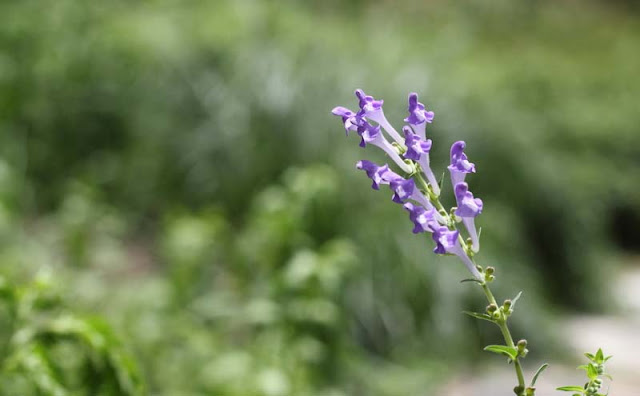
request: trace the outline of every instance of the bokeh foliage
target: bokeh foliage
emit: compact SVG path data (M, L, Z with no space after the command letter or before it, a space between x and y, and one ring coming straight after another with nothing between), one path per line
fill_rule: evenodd
M404 115L406 94L415 90L435 112L433 167L443 170L451 142L464 138L479 172L470 179L475 194L485 200L482 263L496 265L503 295L516 295L518 284L527 284L521 308L542 314L550 303L565 309L601 309L607 301L601 287L621 248L638 250L640 244L630 235L640 222L640 190L636 182L640 156L639 109L640 29L637 10L623 2L496 1L427 2L325 1L96 2L27 0L0 4L0 269L9 283L24 284L44 267L64 286L63 297L79 314L101 314L139 361L150 391L159 394L269 395L344 394L405 395L428 389L438 377L466 359L459 352L495 336L457 313L468 307L476 291L455 281L465 276L462 267L431 255L429 241L412 235L406 215L384 192L373 193L352 165L360 158L384 160L377 152L359 150L355 138L344 139L339 122L328 115L334 105L356 106L351 93L356 86L385 99L386 112L397 124ZM516 334L540 324L516 315ZM542 332L529 339L534 345L552 345Z

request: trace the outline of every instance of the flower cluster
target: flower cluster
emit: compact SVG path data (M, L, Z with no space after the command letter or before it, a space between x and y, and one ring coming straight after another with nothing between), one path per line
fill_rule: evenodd
M433 122L434 112L426 110L424 104L419 103L417 93L410 93L408 100L408 117L403 120L408 124L402 128L403 136L392 126L385 116L382 108L383 100L377 100L358 89L355 94L359 102L359 111L355 112L343 107L334 107L332 114L341 117L347 136L351 130L361 137L360 146L374 145L383 150L393 162L405 173L404 177L393 171L388 164L380 165L363 159L356 164L357 169L363 170L372 181L372 188L379 191L380 185L388 185L393 193L392 201L403 205L414 225L413 233L430 233L436 245L434 252L438 254L452 254L458 256L477 280L483 281L483 277L472 259L473 254L478 252L480 247L478 233L475 226L475 217L482 212L483 202L471 193L465 180L466 174L475 172L475 165L469 161L464 151L466 143L458 141L451 146L449 171L457 205L447 212L442 205L439 198L441 189L431 168L429 155L433 142L426 136L426 124ZM469 241L464 240L456 226L460 222L464 225Z

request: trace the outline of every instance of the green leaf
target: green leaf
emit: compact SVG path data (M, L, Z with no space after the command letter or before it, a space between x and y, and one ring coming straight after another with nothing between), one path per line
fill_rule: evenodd
M460 283L471 282L475 282L479 284L482 284L483 282L477 279L473 278L470 278L462 280L461 279Z
M596 362L601 364L602 363L604 362L604 356L603 352L601 348L599 348L596 354Z
M484 348L485 351L487 351L495 353L504 355L508 357L512 360L516 359L518 353L516 348L506 346L502 345L489 345Z
M489 321L493 323L494 321L490 315L482 313L479 313L467 311L463 311L463 313L472 317L483 320Z
M598 376L597 370L595 366L591 363L589 363L587 370L587 376L588 376L590 380L595 380Z
M564 386L562 387L556 388L556 390L563 391L574 392L578 392L584 394L584 388L579 386Z
M543 363L538 369L534 375L532 379L530 387L532 388L535 387L535 384L539 376L549 365L548 363Z
M610 356L605 357L603 362L606 362L614 356L612 355L608 355Z
M589 353L586 353L584 354L589 360L594 361L595 361L595 356L593 354Z

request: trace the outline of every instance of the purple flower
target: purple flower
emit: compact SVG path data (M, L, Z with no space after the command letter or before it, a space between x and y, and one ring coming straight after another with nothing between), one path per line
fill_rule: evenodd
M478 198L474 198L473 194L468 189L467 183L462 182L457 184L454 189L458 207L455 212L456 215L463 218L473 218L477 216L482 212L483 206L482 200Z
M408 108L409 116L403 120L410 124L415 132L424 140L426 137L426 123L432 123L434 116L434 111L426 111L424 104L419 102L417 93L410 93L408 100L409 104Z
M377 123L399 144L403 144L403 139L388 121L385 116L382 108L383 100L376 100L371 96L366 95L361 89L356 89L355 94L359 101L359 105L360 109L356 115L358 117L365 117Z
M473 194L469 191L467 183L461 182L456 184L454 189L457 203L458 206L455 212L455 215L461 217L464 224L468 232L472 242L472 250L477 253L479 249L479 240L475 225L475 217L481 213L483 208L483 204L482 200L478 198L474 198Z
M356 164L356 168L359 169L364 170L373 183L372 188L379 191L379 185L384 184L389 184L393 180L401 177L389 169L389 167L387 164L380 166L370 161L365 160L361 160Z
M389 143L381 132L380 125L374 126L363 120L356 130L361 137L361 141L360 146L365 148L368 143L374 145L380 148L387 153L402 170L407 173L412 173L412 167L405 163L399 155L395 147Z
M390 187L394 192L392 197L392 201L398 203L404 203L408 200L411 199L417 202L427 209L431 209L432 205L422 193L415 185L415 182L411 179L398 178L391 181L390 183Z
M431 232L431 230L428 226L428 223L434 221L434 217L435 209L433 208L427 210L423 207L414 205L408 202L403 205L403 206L409 213L410 220L414 223L413 233Z
M454 188L456 184L463 182L467 173L475 173L475 165L469 162L464 151L466 145L464 141L457 141L452 145L450 153L450 165L448 166L451 176L452 184Z
M332 109L332 115L341 116L347 136L349 131L356 131L358 126L359 122L358 118L356 114L350 110L344 107L339 106Z
M436 244L434 251L437 254L443 254L447 253L456 255L461 259L467 268L476 279L483 280L482 276L474 264L465 252L459 241L459 232L450 230L446 227L440 225L435 222L430 222L428 226L433 233L432 237Z
M436 195L440 195L440 189L434 174L430 167L429 153L433 142L429 139L425 140L412 132L410 127L406 126L402 128L405 136L405 143L407 147L407 151L404 155L405 158L413 160L419 163L433 191Z
M404 156L409 159L419 161L424 154L428 155L430 151L432 144L431 138L425 140L416 134L412 132L410 127L406 126L403 129L405 137L405 143L407 147L407 151Z

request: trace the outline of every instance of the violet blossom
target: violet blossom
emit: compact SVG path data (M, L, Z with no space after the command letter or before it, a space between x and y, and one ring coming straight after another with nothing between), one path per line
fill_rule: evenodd
M365 117L379 124L397 143L401 145L403 144L403 140L399 134L388 121L385 116L382 108L383 100L376 100L371 96L365 94L363 90L358 89L354 92L359 101L359 105L360 109L357 114L357 117Z
M427 226L430 222L434 221L435 213L434 207L428 210L421 206L417 206L407 201L403 206L409 213L410 220L414 223L413 233L431 232L431 229Z
M432 123L434 116L434 111L426 111L424 104L419 102L417 93L410 93L408 99L409 106L408 107L409 117L405 118L404 121L411 125L416 134L424 140L426 139L426 123Z
M407 173L412 173L413 171L412 167L405 163L399 155L395 147L390 143L389 143L381 132L381 127L378 125L374 126L364 120L358 125L357 131L362 140L361 140L360 146L365 148L367 144L371 144L377 146L387 153L402 170Z
M466 145L464 141L457 141L452 146L450 152L450 164L448 168L450 172L452 184L454 188L456 184L463 182L467 173L475 173L475 165L468 161L467 157L464 151Z
M356 131L359 123L357 116L357 114L350 110L346 108L341 106L337 106L331 111L333 115L340 116L342 119L347 137L349 131Z
M473 194L469 191L467 183L463 182L456 184L454 190L457 203L457 208L455 212L456 216L460 217L468 232L472 242L472 250L477 253L479 249L479 240L475 225L475 217L481 213L483 208L483 204L482 200L478 198L474 198Z
M435 222L432 222L428 224L432 232L432 237L437 246L433 251L437 254L447 254L445 253L453 254L459 257L474 277L479 280L483 280L483 277L480 273L471 259L467 255L459 241L459 231L455 230L450 230L446 227L442 226Z
M412 132L410 127L406 126L402 128L405 136L405 143L407 147L407 150L403 157L416 161L420 165L433 191L436 196L440 195L440 191L438 183L434 174L430 167L430 161L429 154L432 144L431 138L425 140Z
M389 186L394 193L391 200L394 202L403 204L409 200L413 200L419 204L424 208L428 210L434 209L434 207L425 195L417 188L413 179L405 179L400 177L390 181ZM438 222L445 223L446 221L441 214L434 210L433 215Z
M388 185L391 181L397 178L402 178L397 174L390 170L388 164L384 164L383 166L379 166L371 161L365 160L361 160L356 164L356 168L359 169L364 170L373 183L372 188L379 191L379 186L382 184Z

